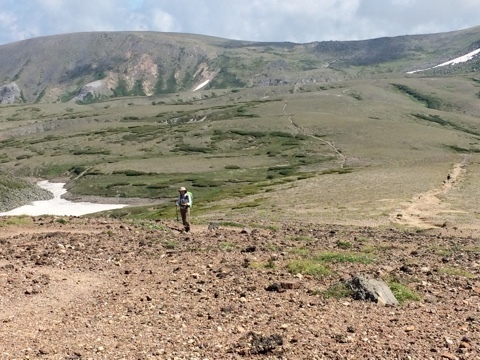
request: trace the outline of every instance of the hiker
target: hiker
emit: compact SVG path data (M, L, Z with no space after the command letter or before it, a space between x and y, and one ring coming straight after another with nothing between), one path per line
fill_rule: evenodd
M184 187L180 187L178 191L179 191L179 196L176 205L180 207L180 210L182 221L184 228L185 232L190 232L190 209L192 204L191 193L187 192L186 188Z

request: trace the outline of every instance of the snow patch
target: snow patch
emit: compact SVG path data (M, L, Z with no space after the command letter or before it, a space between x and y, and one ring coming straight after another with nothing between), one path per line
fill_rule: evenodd
M195 91L199 90L207 85L210 81L211 80L205 80L205 81L201 83L194 89L191 91Z
M44 189L49 191L54 195L53 199L41 201L35 201L28 205L22 206L7 212L0 213L0 216L6 216L25 215L32 216L47 215L70 216L79 216L92 213L114 209L122 208L128 206L123 204L100 204L85 202L71 202L60 197L68 191L64 187L65 183L50 183L48 180L37 182L37 185Z
M407 72L407 74L412 74L418 72L429 70L434 68L441 67L449 65L452 65L469 61L469 60L473 59L473 57L480 53L480 49L477 49L467 54L449 61L443 63L430 68L417 70L413 71Z

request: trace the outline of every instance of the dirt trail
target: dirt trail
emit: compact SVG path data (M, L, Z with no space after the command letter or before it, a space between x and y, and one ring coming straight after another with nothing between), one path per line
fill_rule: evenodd
M443 213L459 212L447 208L440 198L444 196L458 184L466 172L467 156L465 156L461 162L454 165L452 170L447 175L441 187L433 189L421 194L415 195L410 202L401 204L402 208L389 216L391 221L395 223L422 228L434 228L443 226L444 222L440 220L438 216Z
M287 113L286 110L287 106L287 102L285 102L282 110L284 115L287 116L292 125L296 128L299 133L303 135L309 136L323 143L328 146L334 151L336 155L340 160L340 168L344 168L347 159L345 155L335 146L335 143L328 141L314 135L308 134L308 132L302 127L293 121L292 116Z

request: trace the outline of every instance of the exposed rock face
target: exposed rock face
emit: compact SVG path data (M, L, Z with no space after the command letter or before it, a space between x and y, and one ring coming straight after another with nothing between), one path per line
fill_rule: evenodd
M113 94L113 92L109 86L108 82L104 80L98 80L87 84L82 87L77 95L72 99L76 102L80 102L89 101L105 97L111 97Z
M0 57L0 73L3 79L14 79L22 91L21 98L25 103L40 102L48 103L71 101L73 97L78 96L74 101L95 101L94 95L106 93L107 97L114 96L139 96L169 93L191 89L203 81L204 76L193 77L201 65L214 61L219 44L224 44L225 40L182 35L147 32L95 32L57 35L31 39L1 46ZM216 63L208 67L216 69L222 67ZM78 93L79 85L85 87Z
M16 83L12 81L12 83L5 85L1 86L0 89L0 103L3 104L12 104L21 100L21 93L20 89Z

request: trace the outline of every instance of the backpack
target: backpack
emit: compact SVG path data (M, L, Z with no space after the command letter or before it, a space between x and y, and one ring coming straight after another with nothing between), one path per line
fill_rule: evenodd
M188 194L190 201L190 205L191 203L190 208L194 207L193 206L193 194L191 192L187 191L187 196Z

